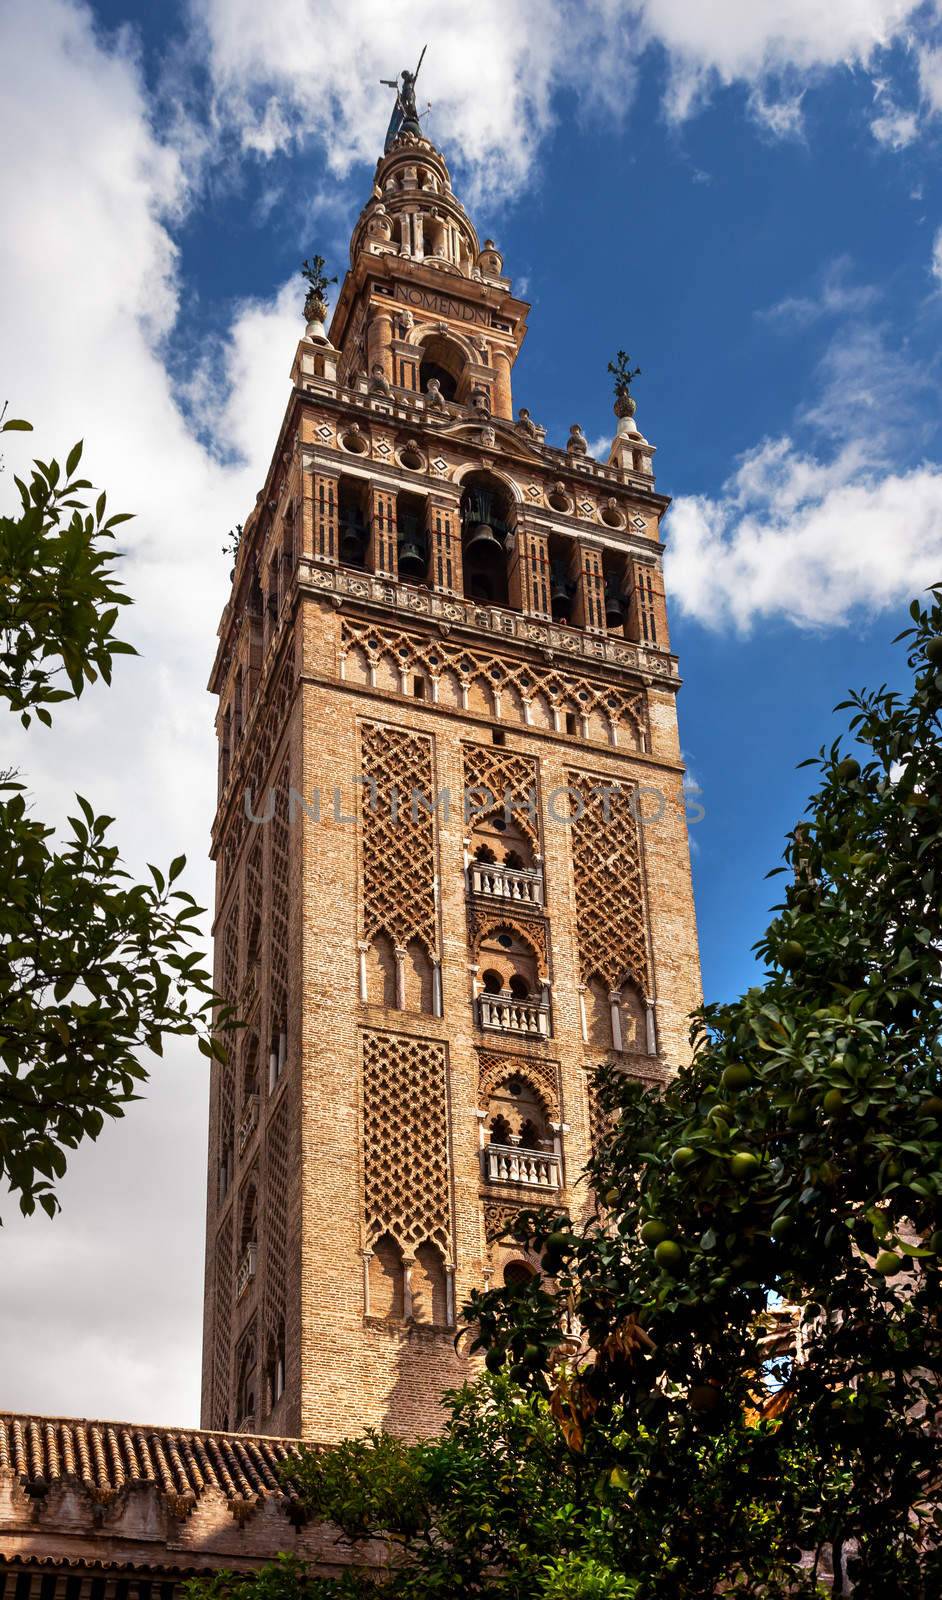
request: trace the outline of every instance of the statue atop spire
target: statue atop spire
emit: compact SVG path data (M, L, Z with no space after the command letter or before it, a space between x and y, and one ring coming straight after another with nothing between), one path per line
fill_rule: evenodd
M401 80L380 80L381 84L396 89L396 101L391 117L384 145L384 154L388 152L401 132L410 132L420 136L421 132L415 97L415 86L427 48L427 44L422 51L414 74L404 69L400 76Z

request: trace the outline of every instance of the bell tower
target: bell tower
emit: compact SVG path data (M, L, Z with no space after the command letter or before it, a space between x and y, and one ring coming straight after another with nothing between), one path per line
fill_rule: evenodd
M559 448L524 408L514 418L512 376L530 308L514 295L494 241L480 243L439 152L405 120L392 133L351 240L350 263L327 334L325 304L315 284L292 371L292 391L265 482L241 538L210 686L218 697L219 795L215 825L217 986L245 1019L211 1081L203 1400L203 1426L330 1441L372 1425L412 1436L438 1426L438 1395L467 1373L454 1345L458 1309L473 1287L530 1273L534 1266L502 1235L519 1206L586 1204L581 1177L596 1125L590 1071L603 1058L655 1086L684 1058L699 977L675 703L679 679L667 632L653 454L623 393L609 459L595 461L577 424Z

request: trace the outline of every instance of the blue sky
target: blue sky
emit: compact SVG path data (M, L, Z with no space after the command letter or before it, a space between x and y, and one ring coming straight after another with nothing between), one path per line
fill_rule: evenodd
M0 92L17 153L0 171L6 240L0 262L5 397L36 424L36 449L61 454L84 433L90 470L120 508L132 509L126 579L137 603L130 632L143 651L106 699L95 695L10 755L28 770L42 814L60 818L77 787L115 815L132 864L188 851L193 892L212 897L205 856L214 785L212 706L204 690L227 580L221 537L251 506L277 432L300 319L299 261L318 249L342 275L350 229L368 192L390 105L380 85L429 46L418 96L482 236L492 234L532 312L514 392L559 445L576 419L602 452L614 427L606 362L623 346L641 366L638 421L657 448L658 487L676 500L666 526L673 635L683 674L681 736L706 815L692 833L706 995L729 996L755 977L750 947L764 927L784 832L800 815L810 780L795 765L837 732L831 708L848 686L898 679L903 662L891 646L912 593L942 574L942 461L938 397L942 312L942 10L890 0L718 0L708 8L689 0L440 0L267 0L162 0L0 0L0 50L17 65ZM147 1102L75 1167L63 1219L8 1224L5 1246L32 1315L0 1318L5 1404L195 1420L206 1090L202 1067L172 1053ZM35 1313L56 1291L72 1311L37 1345ZM157 1265L172 1277L160 1311L138 1315ZM7 450L8 470L21 465L22 440Z

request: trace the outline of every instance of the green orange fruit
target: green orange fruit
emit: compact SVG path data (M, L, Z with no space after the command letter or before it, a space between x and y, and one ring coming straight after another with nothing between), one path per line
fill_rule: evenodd
M655 1249L655 1259L661 1268L672 1273L677 1271L683 1263L684 1253L682 1246L674 1240L664 1239Z

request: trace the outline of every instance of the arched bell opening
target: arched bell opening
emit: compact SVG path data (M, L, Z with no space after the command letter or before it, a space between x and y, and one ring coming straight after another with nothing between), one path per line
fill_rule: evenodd
M341 475L338 485L338 515L339 561L343 566L365 569L369 540L369 509L368 486L363 480Z
M426 502L424 498L408 491L399 491L396 504L398 558L398 571L400 578L409 583L421 583L426 581L428 565L428 543L426 531Z
M625 557L614 551L604 550L603 555L604 595L605 621L607 630L614 632L624 633L628 615L628 601Z
M465 482L461 503L464 592L466 598L504 607L508 606L508 557L512 541L513 500L505 485L488 473L473 473Z
M573 624L578 583L578 573L576 569L577 551L574 542L559 535L551 535L549 539L550 585L551 610L554 621L568 625Z
M458 400L467 366L467 357L463 349L453 341L437 334L423 343L419 376L421 393L427 393L430 380L436 380L442 397L447 403Z

